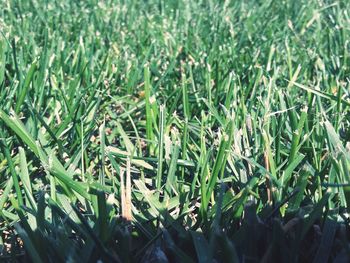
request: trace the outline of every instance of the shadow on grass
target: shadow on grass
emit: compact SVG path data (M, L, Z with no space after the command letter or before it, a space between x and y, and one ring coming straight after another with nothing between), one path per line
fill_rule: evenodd
M106 211L93 214L83 210L77 206L71 206L69 213L61 209L56 202L49 198L39 197L38 214L26 209L31 216L25 217L19 212L21 222L14 226L24 245L24 250L17 247L18 243L14 242L12 252L0 256L1 262L140 262L349 262L350 258L348 236L348 227L346 221L341 222L342 216L338 209L324 210L328 198L327 194L315 206L306 206L292 212L287 213L282 217L279 211L270 207L266 207L257 215L257 209L253 202L248 202L244 208L242 219L232 219L232 213L230 209L223 213L218 221L214 219L196 225L189 221L189 212L175 218L166 210L159 211L158 217L148 220L142 216L135 213L133 222L128 222L113 215L114 209L106 204ZM51 211L52 221L43 220L43 216L47 211ZM31 224L35 221L42 224L35 228ZM98 202L98 196L103 197L100 193L95 193Z

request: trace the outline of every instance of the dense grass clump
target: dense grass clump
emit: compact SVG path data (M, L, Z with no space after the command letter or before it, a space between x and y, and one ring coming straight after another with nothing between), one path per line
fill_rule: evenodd
M124 0L84 1L62 0L4 0L0 5L0 262L302 262L350 261L349 225L350 174L350 2L321 0L247 1Z

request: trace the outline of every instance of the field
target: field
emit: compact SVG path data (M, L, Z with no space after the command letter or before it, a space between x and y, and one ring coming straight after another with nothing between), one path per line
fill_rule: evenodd
M1 0L0 8L0 262L261 262L350 262L349 209L350 203L350 1L304 0L240 0L236 1L202 0L191 1L181 0L85 0Z

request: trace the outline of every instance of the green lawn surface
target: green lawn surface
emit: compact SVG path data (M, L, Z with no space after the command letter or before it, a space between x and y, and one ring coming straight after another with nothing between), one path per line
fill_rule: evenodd
M350 262L349 204L350 192L350 1L306 0L101 0L0 0L0 262L201 262Z

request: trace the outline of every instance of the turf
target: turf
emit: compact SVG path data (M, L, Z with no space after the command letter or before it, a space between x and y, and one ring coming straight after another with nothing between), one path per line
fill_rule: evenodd
M0 6L0 261L9 262L332 262L344 262L350 259L349 239L350 165L350 30L350 1L302 0L233 1L93 0L81 1L61 0L3 0Z

